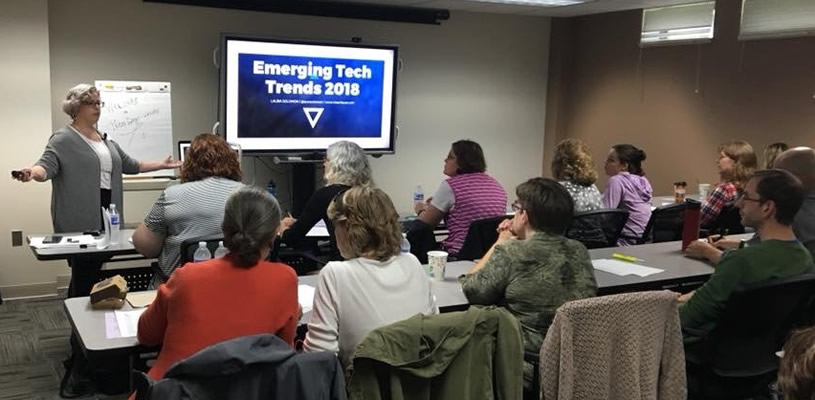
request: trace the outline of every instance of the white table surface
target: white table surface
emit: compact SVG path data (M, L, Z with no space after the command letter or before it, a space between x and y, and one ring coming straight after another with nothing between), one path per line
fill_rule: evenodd
M645 277L639 277L634 275L622 276L595 270L595 275L600 293L633 290L644 285L651 290L660 289L663 284L675 285L679 281L697 285L705 281L713 273L713 268L705 262L685 257L680 251L681 241L663 243L590 250L591 259L611 258L612 253L617 252L643 259L640 264L665 270L659 273ZM136 347L138 343L135 337L110 339L105 339L105 313L112 310L94 310L90 308L89 297L65 299L65 308L70 321L86 349L90 351L101 351ZM468 271L474 263L470 261L455 261L448 264L443 281L432 280L432 289L440 309L464 307L468 304L457 278ZM318 280L317 274L298 277L299 284L316 287ZM733 235L734 239L750 238L751 234ZM305 313L299 324L308 323L309 313ZM131 306L127 302L121 310L131 310Z
M38 260L49 260L66 259L86 255L111 256L137 254L133 245L129 240L135 231L134 229L123 229L121 232L121 241L117 244L108 245L106 248L99 248L91 246L86 248L69 247L65 248L46 248L40 249L29 246ZM33 237L40 237L54 235L70 236L81 235L81 233L62 233L58 234L40 234L26 236L29 243Z

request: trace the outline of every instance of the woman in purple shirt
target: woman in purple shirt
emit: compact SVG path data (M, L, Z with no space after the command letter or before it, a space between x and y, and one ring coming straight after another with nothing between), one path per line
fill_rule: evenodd
M605 162L605 171L609 178L603 196L603 207L610 209L622 209L629 212L629 218L622 232L623 236L618 241L618 245L624 246L636 243L636 239L642 236L651 215L651 208L652 188L643 171L641 164L646 158L645 152L629 144L619 144L612 147Z

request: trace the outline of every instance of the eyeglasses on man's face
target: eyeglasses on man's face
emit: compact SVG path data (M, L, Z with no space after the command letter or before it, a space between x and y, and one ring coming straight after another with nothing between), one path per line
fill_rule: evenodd
M742 201L744 202L748 201L760 203L763 201L759 198L753 198L749 197L746 193L741 193L736 197L736 201Z

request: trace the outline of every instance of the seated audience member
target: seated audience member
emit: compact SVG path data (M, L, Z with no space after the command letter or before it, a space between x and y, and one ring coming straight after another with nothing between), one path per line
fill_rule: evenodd
M793 221L792 227L796 237L800 241L807 247L811 254L815 254L815 150L808 147L797 147L784 152L774 161L774 167L780 169L788 171L794 175L801 181L804 192L804 198L803 203L800 208Z
M709 280L697 290L680 297L680 319L683 326L705 331L713 330L722 309L733 291L742 285L778 278L782 278L812 272L814 266L812 256L794 235L791 224L803 201L803 191L800 181L788 171L776 170L757 171L749 180L736 204L740 211L742 224L755 229L760 241L747 247L725 253Z
M597 288L592 265L587 249L580 243L563 236L572 218L573 204L569 193L555 180L534 177L516 188L517 200L513 203L514 217L501 224L497 241L481 260L464 276L459 278L464 292L471 304L503 306L518 319L522 327L525 350L535 354L539 352L545 335L558 307L568 301L595 296ZM532 378L533 366L525 363L525 386L529 387Z
M778 376L778 387L783 394L783 400L810 400L815 399L815 327L810 327L793 333L787 341L783 348L784 354L780 361Z
M443 243L443 248L452 255L457 254L465 240L470 224L477 220L504 215L506 211L507 195L500 183L486 173L486 163L482 149L478 143L468 140L461 140L453 143L450 151L444 161L443 173L449 177L441 183L435 193L424 203L419 202L414 205L419 220L435 228L444 218L449 234Z
M777 142L769 145L764 151L764 169L770 169L774 168L774 162L780 154L784 152L790 148L786 143L781 142Z
M350 365L355 348L369 332L377 328L409 317L418 313L431 314L438 313L428 276L416 257L408 253L401 253L401 228L398 215L389 197L380 189L364 186L352 188L335 196L328 209L328 215L334 223L338 246L344 261L329 262L320 272L311 315L304 344L304 351L337 351L344 369Z
M327 216L328 205L337 194L352 187L372 184L371 169L368 159L364 151L356 143L348 141L339 141L330 145L327 149L324 164L324 178L327 185L317 190L310 198L298 218L287 217L283 219L282 224L281 241L289 246L296 246L306 235L311 228L321 220L325 221L328 230L331 247L330 260L341 260L337 247L333 224Z
M807 147L797 147L780 154L774 164L776 168L785 170L796 176L801 182L804 192L804 199L800 209L793 219L792 228L797 239L809 250L811 254L815 254L815 150ZM713 243L694 241L686 250L686 255L696 258L704 258L716 265L722 256L723 251L739 247L740 241L723 238ZM756 234L747 244L752 244L761 240Z
M749 143L742 141L732 141L719 146L718 151L717 167L719 171L720 181L710 193L702 204L700 222L702 226L710 227L717 219L725 206L732 206L735 202L738 194L743 188L747 180L757 167L756 156L752 147Z
M242 175L236 154L221 136L206 133L196 136L191 144L181 170L181 184L170 186L159 196L143 223L139 225L133 236L133 244L137 251L148 258L158 256L158 265L166 276L170 276L181 263L180 247L182 242L187 239L217 234L221 232L220 226L224 216L224 206L230 195L243 186L241 182ZM154 287L164 280L156 278L152 281Z
M603 207L609 209L623 209L630 213L622 232L622 237L618 241L618 245L633 245L643 234L651 215L651 208L652 188L642 169L642 163L646 158L645 152L629 144L619 144L612 147L605 163L605 172L609 177L603 196Z
M233 194L226 203L222 227L225 245L231 251L225 257L183 266L175 271L166 284L160 285L155 300L140 317L138 328L138 340L144 346L161 346L158 358L148 374L154 380L161 379L171 365L211 345L238 337L263 333L275 334L292 346L300 313L297 296L297 276L291 268L283 264L263 261L268 255L279 228L281 212L276 200L269 194L255 187L246 187Z
M596 186L597 174L589 149L582 141L575 139L566 139L557 144L551 167L551 172L554 178L567 189L573 200L575 213L597 210L603 208L601 194Z

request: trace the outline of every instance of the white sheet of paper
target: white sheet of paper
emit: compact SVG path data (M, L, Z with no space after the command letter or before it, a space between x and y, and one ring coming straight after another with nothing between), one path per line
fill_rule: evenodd
M621 276L636 275L640 277L644 277L665 271L664 270L650 267L634 263L611 259L597 259L591 261L595 269Z
M324 220L320 220L307 232L306 237L329 237L328 229Z
M128 311L115 311L115 314L121 337L135 337L137 334L137 330L139 318L146 308L139 308Z
M313 301L315 294L315 288L307 285L298 285L298 301L302 309L303 313L307 313L311 311L313 307Z

